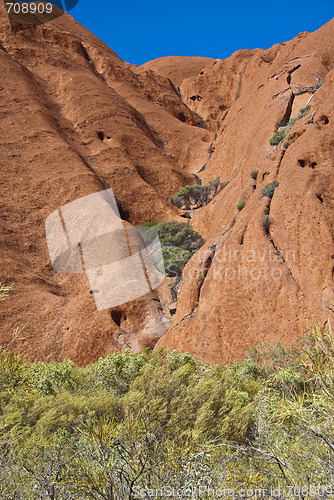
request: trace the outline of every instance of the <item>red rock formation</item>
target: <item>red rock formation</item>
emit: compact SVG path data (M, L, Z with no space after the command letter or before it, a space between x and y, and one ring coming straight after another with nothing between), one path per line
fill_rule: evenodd
M201 175L204 181L218 177L231 183L207 206L199 210L194 220L194 228L207 238L207 244L188 264L184 273L184 282L173 324L159 344L188 351L211 361L223 362L240 357L250 347L263 340L291 342L306 330L308 321L324 323L334 315L333 276L333 152L334 20L313 34L302 33L295 39L267 50L240 51L228 59L205 69L202 75L186 79L180 87L185 103L205 119L217 134L213 153ZM296 123L283 141L294 141L288 147L270 146L269 141L281 123L296 115L310 101L310 113ZM262 188L273 180L279 183L271 202L268 197L259 198ZM267 235L262 223L265 212L273 220ZM236 207L239 200L246 200L245 208L239 212ZM250 170L259 170L256 184L250 176ZM201 95L201 102L191 100L192 95ZM204 278L195 274L200 269L205 269ZM314 92L310 87L318 86L323 79L323 85ZM217 119L220 127L215 129Z
M86 276L61 274L52 269L46 243L44 224L46 219L54 210L82 196L111 187L117 197L122 217L132 223L177 219L179 211L168 202L168 197L184 185L193 182L192 172L197 170L208 157L208 146L212 138L200 125L200 121L181 100L172 83L154 72L126 64L111 50L66 14L42 26L13 33L6 18L4 6L0 4L1 22L0 68L1 130L1 272L1 280L15 285L9 301L1 303L1 344L7 345L15 327L27 324L19 340L12 347L26 352L30 359L58 360L69 357L80 363L86 363L125 344L137 349L156 340L167 329L169 312L165 318L157 293L128 305L117 323L109 310L97 312ZM164 284L159 293L164 295Z
M153 347L166 330L171 319L168 305L172 303L168 280L155 292L124 306L97 312L86 276L61 274L52 269L47 249L44 226L45 220L54 210L80 197L110 187L114 190L123 219L135 224L156 220L179 219L180 212L168 202L168 197L193 180L196 172L205 183L218 176L229 183L210 204L196 211L193 225L207 240L205 247L188 262L173 324L158 344L189 351L208 360L222 362L240 357L249 347L264 339L290 341L305 329L307 320L325 322L333 313L333 135L334 106L333 101L333 20L313 34L303 33L293 40L267 50L240 51L223 61L165 58L137 67L124 62L110 49L67 15L35 28L13 33L0 3L1 203L0 278L16 287L10 299L0 303L1 345L9 345L13 328L26 324L21 334L10 347L26 352L29 359L58 360L70 358L79 363L87 363L125 345L137 350L145 346ZM291 143L288 148L269 145L269 140L281 124L297 114L313 95L310 114L295 123L285 140ZM258 197L262 187L276 179L279 183L272 199ZM267 234L262 223L265 206L273 221ZM312 94L304 90L317 84L317 79L325 82ZM247 201L243 210L237 211L236 204L243 199ZM255 184L249 171L260 170Z

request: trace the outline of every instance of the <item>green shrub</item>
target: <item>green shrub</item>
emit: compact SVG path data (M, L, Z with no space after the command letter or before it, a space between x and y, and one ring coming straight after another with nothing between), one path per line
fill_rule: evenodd
M309 105L305 106L306 107L300 109L299 114L297 117L297 120L302 118L307 115L310 111L311 107L311 105Z
M251 170L250 173L251 178L255 180L257 180L258 172L260 171L256 170Z
M175 196L186 197L192 196L196 196L199 191L201 186L200 186L196 184L194 185L187 185L178 192L177 192Z
M157 268L161 270L165 269L166 274L170 276L181 275L183 268L197 250L203 245L204 241L199 234L195 231L186 223L181 223L174 221L166 222L151 222L143 225L143 229L148 228L143 234L145 242L149 243L155 239L156 235L158 235L162 248L163 262L155 262Z
M310 112L311 107L312 106L308 105L300 109L299 114L295 117L289 120L289 121L285 127L281 130L275 133L271 139L270 138L269 142L271 146L277 145L282 142L285 137L289 132L294 124L296 122L305 116Z
M269 142L271 146L273 146L279 144L284 138L286 134L286 132L282 130L283 131L276 132L270 140Z
M308 124L313 124L314 122L312 117L311 119L310 119L305 123Z
M259 197L261 198L266 196L270 198L270 200L273 196L274 192L276 188L279 184L277 181L273 181L262 188Z
M174 276L182 274L183 269L192 256L194 252L187 251L181 248L168 246L162 248L162 252L163 256L165 271L168 276Z
M209 181L208 185L202 185L196 184L192 185L188 185L183 188L179 191L173 196L169 197L169 201L175 206L180 208L185 205L187 209L190 209L191 204L197 204L201 206L210 202L228 183L220 182L220 178L218 176L215 180Z
M236 208L240 211L244 208L246 204L246 200L241 200L237 203Z

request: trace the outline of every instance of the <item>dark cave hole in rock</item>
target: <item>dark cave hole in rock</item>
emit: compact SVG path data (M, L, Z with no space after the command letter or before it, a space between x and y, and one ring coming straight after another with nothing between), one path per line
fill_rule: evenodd
M199 95L194 95L190 97L190 100L195 101L196 101L196 100L200 102L202 99L203 98Z
M103 132L102 131L98 131L100 132L97 132L97 137L102 141L104 140L105 136Z
M324 201L322 196L317 194L318 195L316 195L319 201L320 201L323 205Z
M316 162L312 162L311 164L311 168L314 169L316 168L317 164Z
M121 326L121 323L126 320L126 314L122 311L117 309L112 311L111 312L111 317L114 322L119 326Z
M327 125L329 122L329 118L325 115L321 115L319 119L318 118L317 123L323 125Z
M298 161L299 165L303 168L305 167L305 161L301 159L299 160Z

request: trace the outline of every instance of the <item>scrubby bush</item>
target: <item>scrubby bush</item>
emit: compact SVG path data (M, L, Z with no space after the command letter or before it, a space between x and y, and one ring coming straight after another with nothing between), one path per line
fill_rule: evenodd
M201 185L197 184L193 185L188 185L183 188L173 196L169 197L169 201L175 206L179 208L185 206L188 210L192 204L201 206L206 204L210 202L228 183L220 182L220 177L218 177L212 181L209 181L208 185Z
M163 263L157 262L155 263L160 270L162 263L167 276L180 276L185 265L199 248L203 245L204 241L199 234L192 229L189 224L173 221L167 222L153 222L143 225L144 228L152 228L152 230L148 229L144 234L145 241L148 243L158 235L162 247Z
M241 200L237 203L236 208L240 211L244 208L246 204L246 200Z
M17 357L15 372L23 374L20 384L13 384L11 377L3 378L0 394L0 487L2 499L85 499L138 498L138 491L157 490L167 486L172 490L197 489L198 482L212 491L225 489L237 491L257 488L262 499L262 491L284 490L287 485L309 485L311 494L303 493L304 500L314 498L317 486L322 485L317 498L332 497L334 458L333 444L334 428L334 340L330 327L315 326L296 346L288 347L263 343L249 351L248 357L223 367L212 366L202 363L190 354L163 350L136 354L128 350L110 355L85 368L79 368L70 361L48 365L41 363L28 364ZM0 373L11 373L13 359L1 348ZM45 380L51 380L52 391L46 390Z
M286 134L286 131L282 131L284 130L277 132L276 132L270 140L269 142L271 146L273 146L279 144L284 138Z
M1 377L0 404L0 491L2 500L37 499L84 500L152 498L150 491L168 487L168 491L198 491L198 485L205 489L203 499L210 499L214 491L243 491L253 498L283 498L280 493L293 486L292 497L305 499L333 497L334 443L334 340L329 322L324 326L316 325L294 346L288 347L263 343L250 350L247 357L225 366L211 366L198 360L188 353L161 350L136 354L128 350L110 355L86 367L77 367L70 361L48 365L43 363L26 363L22 356L0 349L0 374L13 373L13 358L20 383L14 383L11 377ZM45 391L45 379L50 380L54 390ZM7 291L0 286L0 297Z
M251 170L250 173L251 178L256 181L257 180L258 172L260 171L256 170Z
M294 118L290 119L286 126L281 130L275 133L271 139L270 138L269 142L271 146L277 145L282 142L285 137L290 131L295 122L296 122L304 117L310 112L311 107L312 106L308 105L303 108L301 108L298 115Z
M264 197L268 197L271 199L273 196L274 192L276 188L279 184L277 181L273 181L262 188L260 194L260 198Z

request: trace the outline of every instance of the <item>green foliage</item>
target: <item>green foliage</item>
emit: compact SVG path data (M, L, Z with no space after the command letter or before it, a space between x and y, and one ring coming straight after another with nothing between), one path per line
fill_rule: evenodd
M125 498L150 484L153 489L166 485L179 487L196 485L199 471L203 482L213 487L244 488L256 485L267 490L286 486L286 477L293 484L331 484L331 469L334 459L331 447L334 425L334 342L331 332L317 327L311 330L298 347L271 346L263 343L250 351L247 358L224 367L204 365L188 354L175 351L135 354L127 350L107 357L86 368L76 368L70 362L50 365L22 365L35 385L12 385L0 393L1 416L0 421L2 454L0 460L2 473L1 498L37 498L34 493L38 490L41 498L107 498L111 489L117 497ZM9 362L8 358L1 359L3 365ZM51 384L43 383L51 379Z
M113 391L119 395L123 394L128 391L129 388L134 379L140 375L147 360L146 354L135 355L132 351L125 349L122 354L118 353L112 354L103 359L100 359L96 367L96 375L102 387Z
M270 492L279 487L284 497L289 485L307 486L301 498L332 498L334 459L334 340L330 326L325 327L313 326L297 346L288 347L263 343L250 350L246 358L223 367L203 364L188 353L160 350L154 353L134 353L128 350L108 356L85 368L79 368L69 361L47 365L43 363L26 364L22 357L2 349L0 359L0 490L2 500L51 498L62 500L84 499L149 498L150 494L139 495L138 489L181 488L196 488L199 484L215 489L242 490L256 488ZM251 498L264 498L263 493L254 493ZM201 498L208 500L213 495L205 494ZM318 484L327 491L317 491ZM293 497L301 497L298 492Z
M293 126L296 122L304 117L309 113L311 109L310 105L305 106L305 107L300 109L299 114L295 117L291 119L290 119L286 126L279 131L275 133L271 139L270 138L269 142L271 146L277 145L282 142L285 137L290 131Z
M178 192L175 196L186 197L197 197L198 193L199 195L200 189L201 188L199 185L195 184L196 185L187 185Z
M297 119L300 119L307 115L310 111L311 109L311 105L308 105L303 108L301 108L298 116Z
M246 200L241 200L237 203L236 208L240 211L244 208L246 204Z
M204 205L210 202L228 183L220 182L220 178L218 176L215 180L209 181L208 185L201 185L197 184L193 185L188 185L183 188L173 196L169 197L169 201L174 205L180 208L184 205L188 210L192 204L200 206Z
M153 228L145 231L144 238L147 242L154 239L157 234L162 247L163 263L156 263L159 268L163 264L166 274L170 276L181 275L183 268L197 250L202 246L204 242L200 235L191 228L189 224L172 221L163 223L161 222L152 222L144 225L144 227Z
M251 170L250 173L251 178L256 181L257 180L258 172L260 171L256 170Z
M287 133L283 130L280 131L275 133L271 139L269 141L270 145L273 146L279 144L284 138L286 134Z
M274 181L266 185L261 189L260 196L259 196L260 198L265 197L272 198L276 188L277 188L279 184L278 181Z
M274 181L266 185L261 189L260 196L259 196L260 198L265 197L272 198L276 188L277 188L279 184L278 181Z
M190 259L194 253L187 250L180 248L167 246L162 248L163 259L164 261L165 271L168 276L176 276L176 275L180 276L186 264Z

